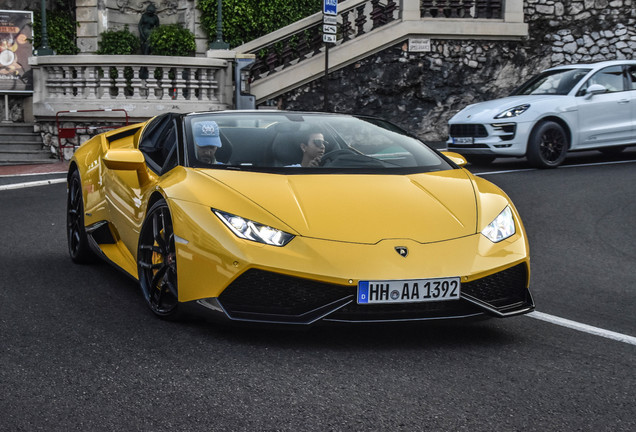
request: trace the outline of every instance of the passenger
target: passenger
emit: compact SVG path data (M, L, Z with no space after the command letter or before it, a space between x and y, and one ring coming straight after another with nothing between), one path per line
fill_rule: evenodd
M318 132L311 132L308 137L307 141L300 144L301 149L303 152L303 157L300 166L303 167L318 167L325 152L325 147L327 143L324 139L323 133Z
M218 148L223 147L220 138L219 128L216 122L212 121L202 121L194 124L193 132L195 147L195 155L198 160L204 163L212 165L221 163L216 160L216 152Z

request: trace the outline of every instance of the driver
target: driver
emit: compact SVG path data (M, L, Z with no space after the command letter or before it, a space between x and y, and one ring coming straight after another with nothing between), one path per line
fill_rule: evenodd
M303 153L303 157L300 166L303 167L318 167L321 159L325 152L325 147L327 143L324 138L323 134L319 132L311 132L308 136L307 141L300 144L301 149Z
M193 132L195 147L195 155L198 160L204 163L212 165L221 163L216 160L216 152L218 148L222 147L218 124L213 121L203 121L194 123Z

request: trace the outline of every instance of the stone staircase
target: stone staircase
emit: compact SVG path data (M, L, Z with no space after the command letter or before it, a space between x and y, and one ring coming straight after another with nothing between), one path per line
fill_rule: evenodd
M11 124L0 124L0 166L8 165L55 163L57 159L51 157L50 151L42 149L43 144L40 134L34 132L34 125L30 123L15 123Z
M438 39L486 39L519 40L528 37L528 24L524 22L524 0L489 0L485 1L465 0L461 2L453 0L345 0L338 2L337 31L336 40L328 51L323 42L323 14L320 12L235 48L237 52L255 54L255 62L251 69L251 80L250 93L254 95L258 105L300 86L323 77L326 69L330 72L343 68L373 54L411 39L428 41Z

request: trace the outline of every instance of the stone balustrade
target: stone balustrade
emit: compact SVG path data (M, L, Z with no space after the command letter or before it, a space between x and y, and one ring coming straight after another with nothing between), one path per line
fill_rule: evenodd
M57 112L72 109L83 110L123 108L127 111L132 121L144 120L164 112L172 111L185 112L230 109L233 105L232 80L233 52L228 52L227 58L175 57L153 56L104 56L92 55L31 57L29 61L33 68L35 87L33 105L33 114L38 121L54 120Z

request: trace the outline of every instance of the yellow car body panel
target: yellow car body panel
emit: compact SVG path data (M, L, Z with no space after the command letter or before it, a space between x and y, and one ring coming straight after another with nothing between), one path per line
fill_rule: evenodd
M186 301L209 297L217 297L232 280L249 268L255 268L347 286L355 285L361 280L415 279L460 276L465 283L523 262L529 266L529 247L517 211L513 209L519 229L513 236L499 243L493 243L479 233L490 221L477 228L473 218L471 230L459 226L449 239L417 239L417 230L411 235L398 225L404 221L397 217L387 222L396 225L395 232L385 238L377 238L375 223L367 226L358 218L357 229L350 223L347 229L355 229L359 240L375 241L347 241L306 237L294 230L294 224L282 224L274 217L259 209L254 213L248 213L249 203L245 203L244 216L298 235L282 249L236 238L212 212L211 198L201 198L202 202L175 200L168 201L175 226L175 235L186 241L177 243L179 273L180 301ZM351 202L323 209L325 218L337 225L339 218L331 215L351 214L353 218L358 204ZM487 187L489 183L483 182L484 198L496 202L493 218L510 203L502 193ZM271 174L261 174L259 180L251 179L267 190ZM409 261L403 258L394 251L395 246L406 246L409 250ZM314 176L315 187L325 188L319 177ZM216 195L216 205L220 207L224 200ZM413 267L412 259L416 259L422 264ZM286 181L286 176L277 176L279 181ZM372 232L368 239L361 234ZM473 176L465 172L454 175ZM404 202L401 210L408 211ZM297 223L304 229L303 221ZM236 197L229 197L236 204Z

